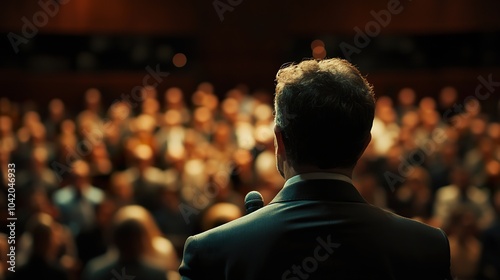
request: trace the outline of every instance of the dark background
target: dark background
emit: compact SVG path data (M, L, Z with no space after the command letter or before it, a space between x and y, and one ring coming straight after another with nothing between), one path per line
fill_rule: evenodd
M0 81L1 95L16 101L31 99L44 107L51 98L59 97L68 105L80 109L84 91L91 86L101 90L106 101L110 101L138 85L142 85L142 78L147 74L145 67L159 64L160 69L172 73L158 87L159 93L172 86L179 86L189 95L201 81L210 81L215 85L216 93L221 96L229 89L241 83L247 84L251 90L264 89L272 93L275 73L283 63L312 57L310 43L317 38L324 41L328 57L343 57L338 45L342 42L354 45L355 27L364 30L367 23L374 20L370 12L387 9L388 0L360 1L278 1L244 0L231 11L224 12L224 21L220 20L212 1L175 0L69 0L60 6L59 12L49 20L27 44L21 44L19 53L15 54L7 36L10 31L22 36L23 16L32 22L34 13L42 10L37 1L27 0L2 0L0 12ZM500 77L500 1L494 0L469 1L465 0L415 1L401 0L403 11L397 15L393 15L389 24L358 54L353 54L351 61L356 64L374 85L377 94L394 95L403 86L415 87L419 96L436 95L443 86L455 85L462 96L473 95L478 75ZM171 56L179 51L187 56L187 64L179 69L172 65Z

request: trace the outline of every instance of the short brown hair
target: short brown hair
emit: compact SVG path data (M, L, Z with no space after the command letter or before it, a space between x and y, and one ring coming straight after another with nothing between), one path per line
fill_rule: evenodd
M364 150L366 142L369 138L374 116L375 101L372 87L354 66L345 60L333 58L324 60L307 60L300 63L287 66L279 70L276 76L275 111L275 124L282 132L287 158L294 164L310 164L323 169L339 167L350 167L354 166Z

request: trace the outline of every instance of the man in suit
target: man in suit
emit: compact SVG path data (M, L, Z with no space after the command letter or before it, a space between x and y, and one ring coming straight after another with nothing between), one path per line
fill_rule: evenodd
M368 204L356 190L351 181L353 168L371 139L370 132L374 115L374 95L371 87L355 67L345 60L337 59L320 60L308 60L279 70L276 80L275 112L275 150L278 170L286 180L284 187L268 205L239 219L191 237L186 241L183 260L179 270L183 279L197 280L202 279L287 279L291 280L314 279L427 279L450 279L450 256L448 240L443 231L380 209Z

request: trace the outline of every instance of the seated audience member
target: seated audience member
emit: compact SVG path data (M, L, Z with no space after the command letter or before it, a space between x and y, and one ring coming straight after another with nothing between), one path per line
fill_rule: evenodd
M26 170L21 170L19 173L16 184L25 197L29 196L36 189L40 189L50 195L55 191L58 186L58 181L53 169L48 166L48 152L46 148L42 147L38 147L32 150L31 159L29 166Z
M83 266L92 259L107 252L106 234L112 221L112 219L118 208L117 204L114 200L106 198L96 207L96 226L90 230L80 233L75 239L78 249L78 256Z
M447 86L443 88L442 88L439 94L438 107L439 112L441 116L445 116L446 117L445 121L448 121L450 117L451 117L457 114L456 110L454 110L453 106L457 104L458 100L458 94L457 89L451 86Z
M77 236L80 232L88 230L95 226L95 208L104 198L104 192L91 184L91 178L89 175L89 166L84 160L77 160L72 165L72 184L64 187L54 193L53 198L54 203L59 210L61 222L69 227L74 236Z
M391 147L396 143L400 130L399 126L396 121L396 113L392 105L392 101L387 97L380 97L376 104L375 116L371 132L375 151L378 155L382 155L386 154Z
M500 279L500 190L496 190L493 199L496 212L496 217L495 221L492 226L485 230L481 236L482 248L480 264L479 267L477 280L487 280Z
M432 195L430 185L431 185L429 173L423 167L413 167L408 176L401 187L396 190L397 207L396 212L403 216L410 218L417 218L422 221L426 221L431 217Z
M149 145L139 144L133 148L132 152L133 154L134 165L123 172L126 176L127 180L133 187L134 196L137 203L150 211L154 211L160 207L160 200L158 196L161 188L164 185L165 175L163 171L153 165L154 154L153 151Z
M108 190L108 197L113 199L117 204L119 206L124 206L129 205L134 203L134 195L133 186L124 172L115 172L111 175L110 182L110 186Z
M201 223L201 227L202 231L205 231L221 225L234 220L241 217L243 214L238 206L230 203L219 202L212 205L207 208L203 215Z
M66 108L64 103L61 99L55 98L50 101L48 107L48 117L44 120L44 125L46 128L47 136L48 140L54 141L55 140L62 122L67 118Z
M177 269L179 265L179 261L173 245L169 240L163 237L151 215L145 208L136 205L122 207L116 214L113 219L113 224L118 225L131 219L141 225L144 230L144 234L141 234L143 242L143 246L140 257L152 265L165 271L168 271L169 279L178 279ZM119 257L119 248L115 247L108 248L108 250L105 254L91 260L87 265L85 272L92 274L104 264L115 263Z
M36 214L30 221L27 227L29 232L32 236L32 248L31 253L27 262L16 269L16 272L12 273L8 273L7 279L39 279L41 276L43 279L62 280L69 279L67 271L66 271L57 265L55 260L57 252L55 244L57 240L54 229L54 221L48 214Z
M41 190L36 190L28 199L28 204L26 208L26 212L31 214L26 218L28 222L26 223L29 227L29 221L38 215L49 215L52 219L52 228L54 239L54 250L56 253L54 261L61 267L71 272L76 272L79 265L77 252L77 248L75 244L74 236L70 232L69 228L61 224L56 221L59 215L57 210L50 200L45 192ZM21 265L29 261L33 248L33 236L29 230L22 233L16 242L17 246L16 263Z
M10 152L15 151L18 145L18 140L16 136L14 131L13 126L14 125L12 120L13 119L8 116L2 115L0 117L0 147L5 150Z
M167 178L167 187L162 188L159 197L161 200L161 207L156 211L152 213L157 224L162 233L172 242L178 254L182 254L183 245L188 236L194 233L194 229L197 223L189 222L186 212L186 209L182 206L184 205L180 198L178 184L179 186L178 172L171 170L166 170Z
M473 208L477 216L479 229L485 229L490 225L494 217L494 212L490 202L488 193L475 186L471 185L468 170L462 167L458 166L453 169L451 176L452 185L441 187L438 191L437 190L434 205L434 215L438 223L443 223L449 218L452 209L461 205L467 205Z
M396 111L398 116L398 120L401 121L401 120L406 113L416 111L417 108L415 104L416 98L416 93L414 89L409 87L406 87L401 89L398 93L397 100L398 102L396 106Z
M118 222L114 226L112 235L113 243L117 250L118 254L117 258L107 262L95 263L84 271L83 276L83 280L107 280L121 277L130 279L130 277L140 279L161 280L159 279L167 280L167 274L165 270L155 267L143 259L144 254L147 246L145 242L147 239L147 234L144 225L135 219L129 218Z

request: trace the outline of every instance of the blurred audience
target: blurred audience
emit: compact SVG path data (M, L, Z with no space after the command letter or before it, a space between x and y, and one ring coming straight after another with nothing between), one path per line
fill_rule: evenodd
M117 279L123 274L135 276L147 275L148 279L178 279L177 269L185 240L188 236L238 218L244 213L244 196L248 191L257 190L263 194L265 203L270 202L284 183L275 166L274 151L272 95L264 92L250 92L246 86L238 86L221 97L210 83L204 82L191 94L186 94L179 88L173 87L160 94L155 87L144 87L135 98L115 100L112 104L106 104L100 91L94 88L85 91L81 110L71 110L62 98L51 100L45 110L32 102L20 104L0 97L0 178L2 194L7 192L7 163L15 163L18 195L16 214L18 212L19 262L26 274L42 270L54 275L52 279L81 279L81 270L85 268L84 279ZM498 117L483 114L480 101L469 98L462 101L460 89L447 85L433 97L423 96L410 87L401 88L395 99L379 94L372 132L372 141L359 161L353 178L359 191L368 202L413 219L445 229L450 238L453 272L464 279L499 279L499 249L500 124L493 121ZM0 218L6 222L7 204L2 200Z

